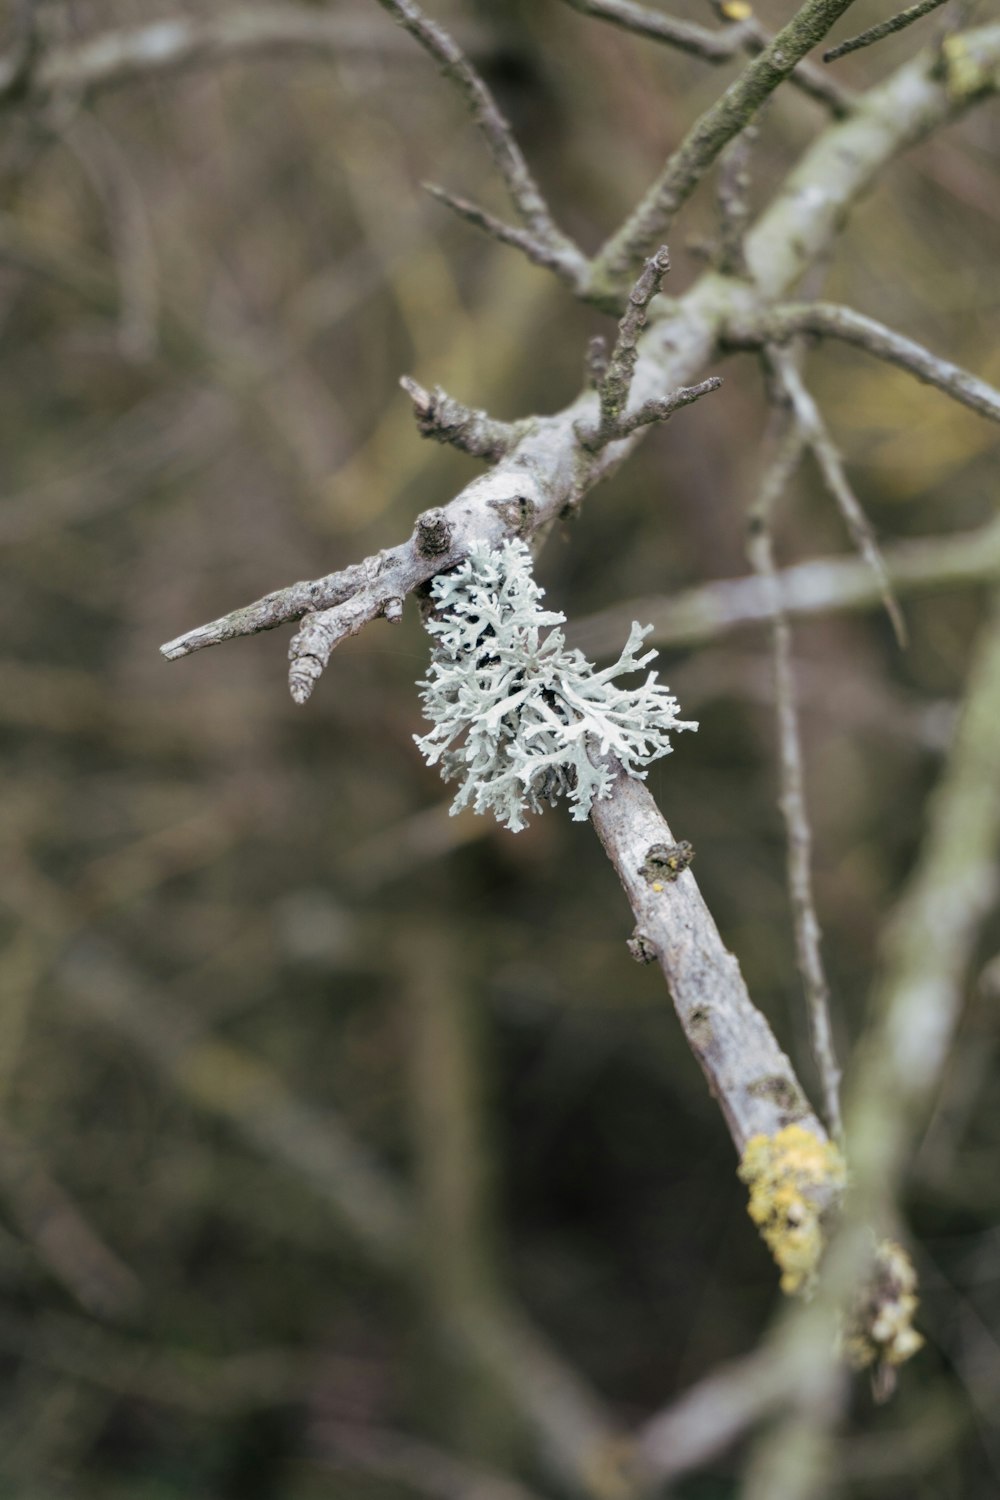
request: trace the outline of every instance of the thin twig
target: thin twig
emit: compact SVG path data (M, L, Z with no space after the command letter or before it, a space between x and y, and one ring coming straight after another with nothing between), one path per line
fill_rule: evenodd
M841 1072L836 1056L830 1014L830 992L821 953L821 933L813 896L811 861L812 836L806 804L803 760L789 626L782 604L772 540L772 514L803 452L803 433L793 419L751 507L748 519L748 555L769 596L781 781L780 806L786 829L788 888L793 915L798 965L805 990L812 1045L822 1087L827 1123L836 1139L843 1135L839 1093Z
M575 288L579 281L579 267L575 261L569 260L546 237L541 237L529 230L510 225L472 201L453 193L432 182L424 182L425 190L463 219L498 241L519 250L530 261L552 272Z
M907 638L906 626L872 527L847 478L840 455L831 437L815 402L802 381L794 362L785 351L772 350L769 359L791 403L795 419L815 458L827 488L840 510L852 539L880 584L884 606L891 622L899 646L905 646Z
M873 355L906 371L922 382L933 386L969 408L996 421L1000 421L1000 391L964 369L933 354L923 346L878 322L847 307L829 303L816 302L807 304L783 304L764 311L755 318L738 317L726 326L722 340L731 347L759 347L768 342L783 342L805 333L836 338L861 348Z
M629 397L638 356L637 345L639 336L646 323L648 305L660 290L664 276L670 271L669 250L664 244L648 261L630 293L624 314L619 323L616 342L597 387L600 407L598 423L590 428L582 426L578 429L581 441L594 452L620 434L620 425Z
M560 266L565 279L578 280L587 265L584 256L557 226L508 123L484 81L452 37L436 22L428 18L414 0L378 0L379 4L428 52L461 95L504 181L511 199L534 241L547 247L553 261Z
M598 422L579 421L575 430L584 447L595 454L612 442L622 439L642 426L668 419L676 411L721 387L721 377L710 377L694 386L680 388L661 398L650 398L631 412L627 411L638 355L638 339L646 323L649 304L659 291L664 277L671 267L667 246L662 246L648 261L630 294L611 356L607 359L603 341L591 341L587 356L587 369L600 397Z
M412 401L418 428L422 436L428 437L494 463L507 454L515 444L519 435L518 425L492 419L485 411L468 407L448 395L438 386L430 393L410 376L402 376L399 383Z
M721 377L712 376L694 385L679 387L662 398L652 398L644 402L634 411L624 414L610 440L624 438L643 426L668 420L675 412L695 402L705 395L720 389L723 382Z
M583 15L602 20L635 34L663 43L713 63L727 62L742 50L747 28L745 22L738 22L718 31L679 19L631 0L562 0L566 4Z
M757 55L771 42L772 36L752 16L726 25L723 29L716 31L671 16L630 0L563 0L581 14L608 22L634 34L671 46L716 65L729 61L741 52ZM798 64L788 80L840 118L849 112L852 101L850 94L838 86L831 88L831 80L805 62Z
M829 74L809 61L803 60L798 63L787 80L803 93L828 109L834 118L846 118L857 102L856 96L840 84L831 90L830 86L833 80ZM751 56L759 55L772 41L774 34L763 25L753 13L739 22L743 30L742 49ZM709 0L720 20L727 22L731 20L732 0Z
M876 43L893 34L905 29L915 22L939 7L946 0L919 0L919 3L909 7L888 20L873 26L823 53L823 63L830 63L850 53Z
M791 72L804 55L821 40L854 0L808 0L717 101L696 121L635 210L606 243L591 263L588 281L589 296L602 303L623 295L638 260L666 235L676 215L725 146L749 123L758 109Z

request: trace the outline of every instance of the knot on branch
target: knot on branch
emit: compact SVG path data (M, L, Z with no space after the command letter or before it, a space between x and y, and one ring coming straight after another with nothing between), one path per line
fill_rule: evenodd
M627 951L634 961L643 965L647 965L655 961L657 956L655 947L648 935L636 927L632 934L626 942Z
M658 843L650 846L639 872L648 884L652 885L654 890L661 888L662 884L675 882L681 873L690 866L693 861L695 852L692 844L685 839L676 843Z
M438 506L424 512L417 517L414 534L417 548L421 555L428 558L443 556L449 552L452 545L453 535L453 528L444 510Z

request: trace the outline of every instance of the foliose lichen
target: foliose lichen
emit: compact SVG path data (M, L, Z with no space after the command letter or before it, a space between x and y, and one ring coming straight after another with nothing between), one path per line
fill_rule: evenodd
M419 687L431 731L414 739L430 765L439 764L444 779L462 781L451 809L453 814L471 803L477 814L492 810L499 822L516 832L525 826L526 816L566 796L576 821L585 821L594 802L608 794L614 773L613 756L632 777L644 778L646 765L671 751L670 732L698 727L677 717L678 703L651 671L642 686L623 688L614 679L646 667L657 652L638 653L649 630L635 623L616 664L597 672L578 649L566 650L562 614L540 607L543 591L533 578L530 549L520 540L509 540L493 551L486 543L475 544L459 567L436 577L430 593L436 607L425 623L434 641L430 669Z

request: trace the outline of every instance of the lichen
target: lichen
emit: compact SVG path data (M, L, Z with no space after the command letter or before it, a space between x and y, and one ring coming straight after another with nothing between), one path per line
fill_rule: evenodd
M593 804L610 792L617 762L630 776L644 780L646 765L671 751L670 732L698 727L677 717L678 704L652 671L639 687L621 688L614 679L647 666L657 653L639 651L650 628L634 624L617 663L598 672L578 650L567 650L560 625L566 617L539 607L543 592L532 576L530 549L520 540L507 540L496 551L479 542L459 566L435 579L430 592L437 607L425 622L434 644L428 676L420 685L425 714L434 727L415 741L430 765L439 764L444 778L462 780L451 812L471 804L477 813L492 811L500 822L516 832L525 826L525 815L566 796L576 821L586 820Z
M988 91L996 86L997 71L985 65L972 49L966 37L959 33L945 38L941 50L941 55L948 92L954 99L965 101Z
M865 1291L846 1320L841 1339L842 1352L852 1368L863 1369L871 1366L895 1368L911 1357L923 1346L923 1339L913 1326L913 1318L918 1306L916 1273L911 1260L903 1247L891 1239L884 1239L875 1246L873 1263Z
M748 1140L739 1166L739 1177L749 1188L748 1211L781 1271L781 1289L788 1295L808 1293L813 1287L824 1246L823 1220L833 1203L840 1199L846 1184L846 1168L841 1152L832 1142L824 1141L799 1124L790 1124L772 1136L757 1134Z

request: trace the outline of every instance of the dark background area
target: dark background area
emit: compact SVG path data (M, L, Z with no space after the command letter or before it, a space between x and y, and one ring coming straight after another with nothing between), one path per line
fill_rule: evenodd
M590 829L550 811L516 837L468 814L448 819L449 795L413 747L427 647L415 610L342 646L306 709L287 697L284 630L164 664L158 643L284 583L334 570L408 534L417 511L447 500L478 466L419 438L397 377L405 372L505 418L558 409L579 390L586 338L607 326L539 271L452 218L419 188L429 177L504 212L503 195L473 128L427 58L372 4L331 5L352 27L341 56L270 58L131 83L96 99L5 110L0 151L1 718L5 744L0 939L0 1494L17 1499L402 1500L415 1486L351 1455L351 1431L402 1431L548 1490L499 1395L470 1377L436 1335L443 1281L495 1273L625 1424L642 1419L719 1362L753 1348L776 1301L775 1272L747 1217L730 1139L681 1036L659 975L628 960L631 913ZM842 1493L888 1500L984 1500L1000 1487L1000 1207L996 1054L1000 925L994 920L940 1097L910 1164L904 1205L924 1287L924 1349L882 1410L861 1385L840 1460ZM901 654L882 615L833 616L795 628L818 894L842 1056L863 1032L878 933L913 855L987 595L980 584L908 600L911 646ZM687 126L731 76L545 3L436 3L507 109L560 221L590 251L620 222ZM677 834L694 842L698 880L758 1002L816 1095L785 893L767 637L755 628L694 652L664 652L660 672L701 727L651 770L650 785ZM753 359L720 364L724 390L657 430L539 559L548 604L575 620L620 601L744 573L744 523L767 411ZM893 165L855 213L832 258L823 293L877 316L987 378L999 380L997 111L987 106ZM858 353L823 348L806 367L869 515L884 541L972 529L996 512L996 438L988 423ZM382 1266L338 1210L330 1142L343 1130L414 1195L416 1278ZM839 517L807 464L781 514L781 561L850 550ZM767 111L754 167L754 203L764 205L823 114L789 89ZM40 9L51 42L217 5L50 2ZM692 284L714 219L708 184L673 233L671 295ZM838 65L855 87L874 81L919 45L913 32ZM678 1489L692 1500L735 1495L738 1454ZM844 35L884 10L863 3Z

